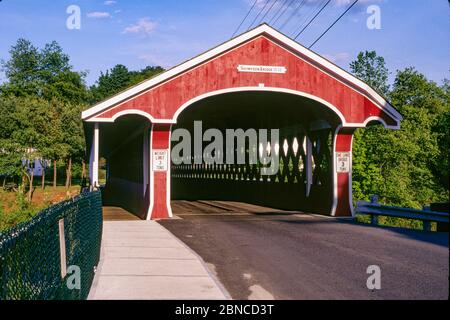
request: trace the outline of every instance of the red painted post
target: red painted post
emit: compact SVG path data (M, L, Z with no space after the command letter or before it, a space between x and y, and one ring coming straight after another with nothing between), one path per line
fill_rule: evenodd
M354 128L340 128L336 132L334 150L335 158L334 156L335 184L335 208L333 214L335 216L353 216L352 191L352 144Z
M148 219L161 219L172 217L170 203L170 139L171 125L161 124L153 124L151 132L150 179L150 202Z

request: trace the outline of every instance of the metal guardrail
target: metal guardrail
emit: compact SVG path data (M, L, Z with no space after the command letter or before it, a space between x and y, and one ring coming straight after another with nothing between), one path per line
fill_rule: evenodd
M411 219L423 221L424 227L422 228L426 231L431 231L431 222L436 222L439 224L449 224L449 213L445 212L440 212L428 210L422 210L382 205L378 203L376 198L372 198L370 202L362 201L358 201L356 207L356 213L362 214L369 215L371 219L371 223L375 225L378 224L378 217L381 216L393 217Z

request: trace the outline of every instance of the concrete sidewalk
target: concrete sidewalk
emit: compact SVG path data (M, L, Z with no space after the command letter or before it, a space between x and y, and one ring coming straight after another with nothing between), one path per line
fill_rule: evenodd
M228 299L229 295L216 279L208 270L201 258L163 227L154 221L104 221L101 254L101 258L88 299L94 300L117 299Z

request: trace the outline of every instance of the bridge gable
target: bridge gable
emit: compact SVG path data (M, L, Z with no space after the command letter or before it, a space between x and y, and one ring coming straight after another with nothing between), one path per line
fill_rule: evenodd
M301 95L319 101L331 108L340 116L344 126L353 127L361 127L371 120L382 121L386 127L398 128L401 117L385 100L364 83L266 25L263 25L238 37L156 77L130 89L84 112L82 117L86 121L113 121L121 115L133 113L147 116L153 123L175 123L179 112L191 103L207 96L236 91L278 91ZM257 69L262 66L279 67L262 70Z

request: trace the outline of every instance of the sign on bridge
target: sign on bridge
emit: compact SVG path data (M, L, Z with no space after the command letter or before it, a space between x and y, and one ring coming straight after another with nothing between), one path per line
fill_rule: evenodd
M168 150L153 150L152 155L153 172L154 171L167 171L168 165Z
M336 155L336 171L339 173L348 173L350 170L350 153L348 152L337 152Z
M274 73L283 74L287 71L286 67L282 66L271 66L251 65L238 65L237 69L238 69L239 72L245 72L266 73Z

